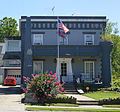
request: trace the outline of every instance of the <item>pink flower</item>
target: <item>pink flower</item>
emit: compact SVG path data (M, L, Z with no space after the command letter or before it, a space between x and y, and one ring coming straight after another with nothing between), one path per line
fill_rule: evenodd
M36 74L35 77L36 78L40 75Z
M52 74L52 72L49 73Z
M35 92L36 94L36 89Z
M46 82L43 82L43 84L46 84Z
M23 79L26 79L25 75L24 77L23 75Z
M53 96L50 94L48 94L48 96Z
M22 90L25 92L28 90L22 87Z
M64 91L64 88L61 88L61 91Z
M39 90L38 88L37 91Z
M49 80L47 80L48 85L51 81Z
M56 77L55 80L58 80Z
M61 84L64 85L66 83L64 82Z
M32 77L35 77L33 76L35 75L31 74Z
M29 84L32 86L33 84L34 83Z

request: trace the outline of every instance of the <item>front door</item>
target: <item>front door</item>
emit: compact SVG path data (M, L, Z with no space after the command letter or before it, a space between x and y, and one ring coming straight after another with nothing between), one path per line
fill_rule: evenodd
M73 82L73 78L72 67L71 60L73 59L69 58L59 58L59 65L58 64L58 58L57 60L57 64L56 71L57 75L59 75L58 78L60 81L65 82ZM59 67L59 69L57 68ZM58 72L59 70L59 73Z

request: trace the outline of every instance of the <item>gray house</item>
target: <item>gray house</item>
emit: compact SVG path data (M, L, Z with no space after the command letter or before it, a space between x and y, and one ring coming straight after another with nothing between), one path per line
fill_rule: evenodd
M58 79L62 81L69 82L73 82L73 80L78 78L79 76L79 82L83 81L89 83L94 83L92 84L100 83L103 87L110 86L111 80L111 68L110 53L112 48L113 42L103 41L101 39L102 32L106 26L106 24L107 20L105 16L61 16L59 17L62 22L66 25L66 27L70 29L67 39L60 38L60 47L59 52L60 56L59 60L59 64L58 66L57 45L58 45L57 41L59 37L58 38L57 29L57 17L55 16L32 16L28 17L26 16L22 16L20 20L21 43L21 72L22 76L26 76L31 77L31 74L37 74L41 72L51 71L54 73L56 72ZM21 77L22 78L21 83L24 84L23 78ZM58 75L58 71L60 75L59 77Z

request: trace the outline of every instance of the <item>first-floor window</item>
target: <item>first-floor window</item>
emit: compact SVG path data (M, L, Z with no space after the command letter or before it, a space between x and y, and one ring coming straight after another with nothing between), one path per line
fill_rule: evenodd
M67 63L63 63L65 62L61 63L61 75L63 76L67 76Z
M84 44L87 45L94 45L94 35L92 34L85 34L84 37Z
M43 61L34 61L33 64L33 73L35 74L39 74L39 73L43 72Z
M85 75L92 77L94 76L94 61L86 61L84 62L85 68L84 66L85 70Z

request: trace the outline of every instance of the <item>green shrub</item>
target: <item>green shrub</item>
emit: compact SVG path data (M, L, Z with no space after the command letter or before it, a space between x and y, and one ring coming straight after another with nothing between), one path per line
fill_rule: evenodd
M30 92L33 93L33 97L37 99L40 103L43 103L53 99L60 93L64 92L64 87L63 89L64 82L62 85L58 80L56 76L56 73L53 74L51 71L49 74L45 73L45 74L40 73L38 76L36 73L35 77L32 73L32 79L24 77L23 76L26 86L27 87L22 89L26 92Z

